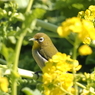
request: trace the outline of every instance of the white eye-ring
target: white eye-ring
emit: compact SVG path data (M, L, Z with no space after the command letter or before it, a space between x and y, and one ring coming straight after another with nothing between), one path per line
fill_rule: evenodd
M41 36L39 39L39 42L43 42L44 40L43 36L42 38Z

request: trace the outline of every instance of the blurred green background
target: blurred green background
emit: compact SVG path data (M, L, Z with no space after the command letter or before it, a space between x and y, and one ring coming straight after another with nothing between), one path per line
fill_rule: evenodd
M5 57L7 56L3 54L6 52L8 52L12 53L15 48L17 41L18 38L20 34L18 31L21 29L25 29L23 27L27 26L28 28L28 30L27 34L25 36L21 49L19 61L19 66L17 67L22 68L27 70L36 71L40 71L39 67L38 67L33 58L32 55L31 51L32 47L32 42L29 42L29 38L34 37L32 36L38 32L43 32L50 36L54 44L60 52L65 53L70 55L73 47L65 38L60 38L56 32L52 32L45 29L39 26L35 26L35 22L34 22L28 27L28 26L27 22L31 21L31 19L35 19L36 18L41 20L47 22L51 23L57 26L59 26L62 22L68 18L72 17L77 16L78 12L80 11L84 11L91 5L95 4L95 0L34 0L31 8L31 12L29 13L33 12L33 14L31 18L28 12L25 14L28 4L29 0L0 0L0 28L1 26L0 33L0 47L3 43L5 46L3 51L1 47L0 48L0 58L3 59L8 59ZM93 64L87 64L87 57L89 56L78 56L78 58L77 58L82 66L83 66L81 70L79 71L84 72L90 72L93 67L95 63L95 61L91 60L91 63ZM21 91L22 88L27 86L33 89L35 89L37 86L34 81L34 85L27 80L27 82L26 83L22 81L21 84L21 86L19 85L18 95L24 95ZM9 1L14 1L12 2L17 3L18 7L10 4L11 5L5 4L10 2ZM6 10L8 14L4 13L4 10ZM16 14L14 13L18 13L20 15L16 16L15 16ZM12 55L10 55L10 58L12 58ZM12 9L11 7L13 6L14 8ZM4 9L3 11L2 13L2 9ZM95 52L94 48L93 49ZM24 20L25 19L27 20Z

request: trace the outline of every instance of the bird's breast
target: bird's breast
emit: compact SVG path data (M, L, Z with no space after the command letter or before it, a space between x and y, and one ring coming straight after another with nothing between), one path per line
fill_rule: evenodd
M45 66L45 62L47 62L47 60L43 57L41 55L38 51L38 50L35 49L34 51L32 48L32 53L33 57L40 68L43 68Z

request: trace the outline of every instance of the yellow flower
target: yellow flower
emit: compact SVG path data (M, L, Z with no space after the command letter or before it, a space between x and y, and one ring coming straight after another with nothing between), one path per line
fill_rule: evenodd
M43 76L43 80L44 94L47 95L60 95L65 94L63 95L67 94L63 91L66 90L68 92L72 93L73 80L74 80L73 74L69 73L66 72L71 71L72 73L73 69L73 68L77 68L75 69L76 71L79 70L79 66L78 68L79 64L77 60L75 60L71 59L70 56L63 53L63 54L59 52L57 54L52 57L52 59L51 59L47 62L45 67L43 67L42 72L43 70L43 74L42 78ZM63 89L65 90L62 90Z
M85 41L83 40L87 38L94 39L95 39L95 35L94 37L95 33L95 29L92 22L84 19L81 20L82 26L82 30L81 28L82 31L78 33L78 38L83 42Z
M56 74L56 78L55 76L50 84L50 82L46 84L43 85L44 89L44 94L47 95L60 95L65 94L63 95L67 94L62 90L63 89L67 91L68 93L68 91L71 92L72 91L73 81L73 74L65 73L62 74L62 72L59 76L59 74ZM43 78L44 78L44 77L43 76ZM46 79L47 81L47 78ZM44 81L43 80L43 82L44 82ZM61 88L62 88L62 89L61 89Z
M73 82L73 78L74 80L73 74L67 73L65 73L61 75L59 81L60 79L62 83L61 84L62 88L63 88L68 91L72 88Z
M84 18L85 13L83 12L85 11L80 11L78 14L79 19L80 18Z
M85 12L86 17L87 16L91 16L91 11L87 9Z
M5 92L8 92L8 85L9 85L8 81L6 77L0 77L0 89Z
M91 42L91 38L90 37L86 37L83 42L84 44L88 44L88 46Z
M89 37L94 40L95 38L94 34L95 36L95 29L93 23L89 20L81 19L78 17L72 17L74 18L70 18L63 22L61 26L59 26L57 30L58 34L62 37L66 37L67 36L72 32L77 34L78 35L78 39L82 41L84 41L85 38ZM91 14L88 12L88 10L86 11L89 13L85 13L88 14L86 16Z
M49 89L49 88L45 86L45 89L43 93L45 94L43 95L67 95L58 87L53 88L55 89Z
M77 34L78 35L78 39L83 42L84 42L84 38L85 40L88 36L91 40L95 40L95 27L94 29L95 25L95 6L93 5L89 6L89 7L86 11L82 11L78 13L78 17L73 17L68 19L61 24L62 25L58 27L57 32L61 37L66 37L72 33L72 32Z
M69 30L70 31L77 33L81 32L82 30L82 25L80 19L81 18L75 17L68 19L66 21L68 24L67 28L68 26ZM64 25L64 24L63 23L63 25Z
M76 33L78 33L82 31L82 27L81 29L82 25L80 19L81 18L75 17L71 18L70 18L63 22L61 26L59 26L57 30L58 34L62 37L65 37L69 35L71 31L72 31Z
M68 29L69 28L64 26L64 27L60 26L57 29L58 34L60 35L60 37L65 37L68 36L70 33L69 29ZM65 28L64 27L65 27Z
M80 65L79 64L77 60L73 60L73 66L71 71L73 71L74 68L76 71L80 70L82 66Z
M95 6L93 5L89 6L89 7L86 11L82 11L78 13L78 17L82 18L83 19L91 21L93 23L94 23L95 19ZM93 25L94 25L95 24L93 24Z
M95 6L93 5L91 5L91 7L90 5L88 9L92 11L95 11Z
M90 37L91 39L95 39L95 35L94 37L95 33L95 29L94 26L92 22L87 20L83 20L82 23L83 21L83 26L86 36ZM83 36L85 36L84 34Z
M92 53L92 49L87 45L83 45L81 46L80 46L79 50L78 50L80 55L90 55Z

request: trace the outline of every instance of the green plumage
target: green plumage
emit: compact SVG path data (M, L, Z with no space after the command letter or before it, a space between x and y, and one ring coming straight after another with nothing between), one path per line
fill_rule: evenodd
M35 60L41 69L43 66L45 66L45 62L49 59L53 57L52 56L56 54L58 51L53 44L51 40L46 34L42 33L38 33L31 39L29 39L34 41L34 43L32 49L32 54Z

